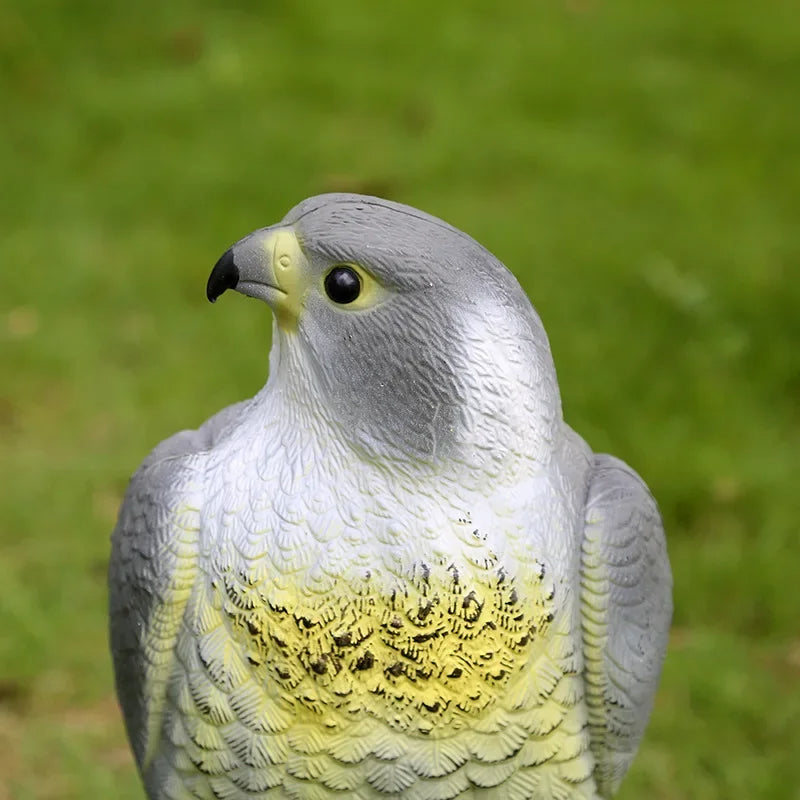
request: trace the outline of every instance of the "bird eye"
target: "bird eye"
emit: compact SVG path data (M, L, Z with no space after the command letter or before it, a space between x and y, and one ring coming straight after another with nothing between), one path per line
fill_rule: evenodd
M354 301L359 295L361 291L361 281L357 273L352 268L345 266L339 266L333 268L326 277L324 283L326 292L330 299L339 304L348 304Z

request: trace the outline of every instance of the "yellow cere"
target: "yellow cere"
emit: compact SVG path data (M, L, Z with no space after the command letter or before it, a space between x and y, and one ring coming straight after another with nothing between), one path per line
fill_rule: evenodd
M306 260L295 233L291 230L283 229L275 232L265 241L265 247L269 255L274 278L278 287L284 294L275 304L275 314L279 326L287 332L295 331L307 287L304 283Z

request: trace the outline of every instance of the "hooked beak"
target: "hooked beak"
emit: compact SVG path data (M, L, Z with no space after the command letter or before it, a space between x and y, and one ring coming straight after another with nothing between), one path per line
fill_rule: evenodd
M213 304L227 289L234 289L243 294L263 300L273 308L280 326L288 330L294 330L302 304L307 263L295 233L291 228L273 226L256 231L245 237L231 247L219 258L208 279L206 290L207 297Z
M213 303L228 289L235 289L239 282L240 275L239 270L234 261L233 250L232 246L219 258L212 271L207 283L206 292L208 300Z

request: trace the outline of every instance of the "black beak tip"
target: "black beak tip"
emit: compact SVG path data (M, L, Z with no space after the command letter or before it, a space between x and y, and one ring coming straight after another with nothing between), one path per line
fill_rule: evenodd
M206 294L209 301L213 303L228 289L234 289L237 285L239 281L239 271L234 262L233 255L233 248L229 248L219 259L215 265L210 275L207 283Z

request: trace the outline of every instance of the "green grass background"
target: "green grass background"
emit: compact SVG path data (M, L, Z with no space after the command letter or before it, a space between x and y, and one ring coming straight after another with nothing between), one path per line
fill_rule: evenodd
M0 12L0 800L142 799L113 696L105 618L108 537L127 478L156 441L259 389L265 379L270 322L265 306L233 296L212 309L204 299L204 281L217 256L233 239L273 221L308 194L338 188L382 194L440 215L482 241L516 271L550 332L568 420L595 446L628 459L649 482L664 512L675 579L676 616L664 677L648 734L620 796L628 800L800 798L800 550L798 546L800 401L800 20L796 2L579 0L525 3L431 2L130 2L6 0Z

